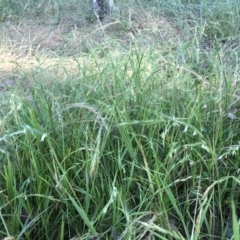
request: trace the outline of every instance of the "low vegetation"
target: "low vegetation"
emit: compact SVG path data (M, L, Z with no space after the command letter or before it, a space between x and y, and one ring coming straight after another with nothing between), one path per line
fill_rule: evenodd
M100 23L95 17L87 0L78 4L73 0L46 1L2 0L0 4L0 86L1 90L0 183L0 239L62 239L113 239L175 239L185 240L210 239L240 239L239 219L240 215L240 151L240 118L239 109L240 93L239 64L240 50L239 41L240 15L239 0L197 1L150 0L146 1L119 1L121 15L108 16Z

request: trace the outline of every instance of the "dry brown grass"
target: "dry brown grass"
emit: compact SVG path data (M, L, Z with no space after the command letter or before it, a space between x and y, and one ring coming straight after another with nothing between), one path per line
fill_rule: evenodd
M0 47L1 52L0 59L0 81L15 78L21 78L23 74L33 72L36 74L42 69L47 69L48 74L52 73L62 78L66 77L66 69L69 73L76 74L78 63L90 61L88 57L89 53L96 50L100 57L103 58L106 50L109 53L116 49L116 42L124 49L130 49L131 46L136 46L144 48L148 46L152 46L159 51L163 51L164 43L168 43L175 44L180 34L168 20L162 16L157 16L140 8L135 10L127 9L122 12L120 20L112 17L108 17L101 23L96 21L92 23L86 20L81 22L76 23L69 18L64 19L58 24L46 24L26 18L18 22L3 22L0 26L0 39L2 39Z

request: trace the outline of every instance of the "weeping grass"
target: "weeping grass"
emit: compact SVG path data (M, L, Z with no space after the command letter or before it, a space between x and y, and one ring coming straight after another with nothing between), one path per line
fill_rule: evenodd
M20 83L16 86L5 90L1 96L0 177L0 239L114 239L182 239L239 239L239 218L240 214L239 197L239 129L239 93L240 89L238 73L239 49L235 44L236 32L228 26L235 26L239 19L233 12L225 13L224 18L228 24L214 27L214 14L209 18L205 0L198 6L195 1L165 2L161 6L174 21L173 9L179 20L177 26L185 33L190 34L174 45L163 40L161 49L154 46L139 47L137 41L130 47L123 46L120 40L114 51L109 51L99 44L98 48L92 48L88 55L81 58L74 58L75 68L71 71L63 66L64 77L50 72L50 67L43 67L44 60L38 59L40 65L29 72L24 72L24 78L27 84ZM223 1L222 5L216 3L210 6L215 7L220 11L228 1ZM187 19L195 20L196 26L188 25ZM202 13L195 19L191 14ZM104 53L100 57L99 48ZM149 1L149 5L155 1Z
M149 237L156 239L203 239L230 238L239 234L238 220L239 158L239 119L232 120L228 118L228 107L231 103L231 92L238 90L231 85L231 81L222 74L223 68L220 61L214 62L219 71L201 82L192 74L168 62L165 69L159 68L159 61L151 50L144 51L130 51L115 58L108 56L104 62L95 58L96 69L91 73L91 67L78 65L79 75L73 79L60 82L55 79L51 82L43 80L27 91L16 89L5 101L4 107L9 110L7 115L2 115L1 160L1 182L0 234L2 238L11 236L15 239L61 239L91 239L97 236L107 239L145 239Z

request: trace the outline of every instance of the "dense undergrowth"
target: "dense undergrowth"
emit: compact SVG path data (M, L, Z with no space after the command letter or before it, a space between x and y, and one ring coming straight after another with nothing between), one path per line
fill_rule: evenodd
M238 9L229 5L229 10L219 21L226 21L227 25L217 21L217 14L209 16L210 7L191 1L180 2L166 1L158 5L150 0L147 5L152 12L161 8L162 13L169 17L179 33L175 43L169 42L165 39L158 39L149 46L142 44L143 37L136 34L136 40L129 45L119 39L103 42L80 58L74 56L72 68L60 65L60 74L48 66L44 67L46 59L38 58L38 64L30 71L18 70L21 74L21 79L12 86L3 87L1 98L0 179L0 239L194 239L239 239L240 195L239 186L240 143L239 86L239 51L237 29L239 20ZM211 5L221 12L229 1L217 1ZM127 27L121 31L130 31ZM106 49L107 44L112 45Z

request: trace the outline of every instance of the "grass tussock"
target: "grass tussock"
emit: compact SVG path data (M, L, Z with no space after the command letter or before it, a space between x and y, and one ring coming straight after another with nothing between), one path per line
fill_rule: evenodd
M19 9L2 0L0 9L14 8L14 18L2 10L1 47L1 87L0 186L0 239L114 239L239 239L239 219L240 215L239 194L240 125L239 102L239 47L236 41L239 37L233 27L239 20L235 1L218 21L217 12L221 13L229 0L211 4L204 1L200 4L195 1L172 1L141 3L123 1L120 20L108 17L102 22L93 21L86 15L79 25L66 30L75 20L60 14L58 22L34 30L34 23L39 24L39 19L50 20L46 17L21 16ZM61 10L77 11L70 2L66 3L62 0L58 2ZM52 32L44 37L45 44L36 44L45 31L51 28ZM28 38L25 31L16 28L16 19L21 19L21 23L28 31ZM42 2L41 8L51 9ZM11 30L20 33L12 35Z

